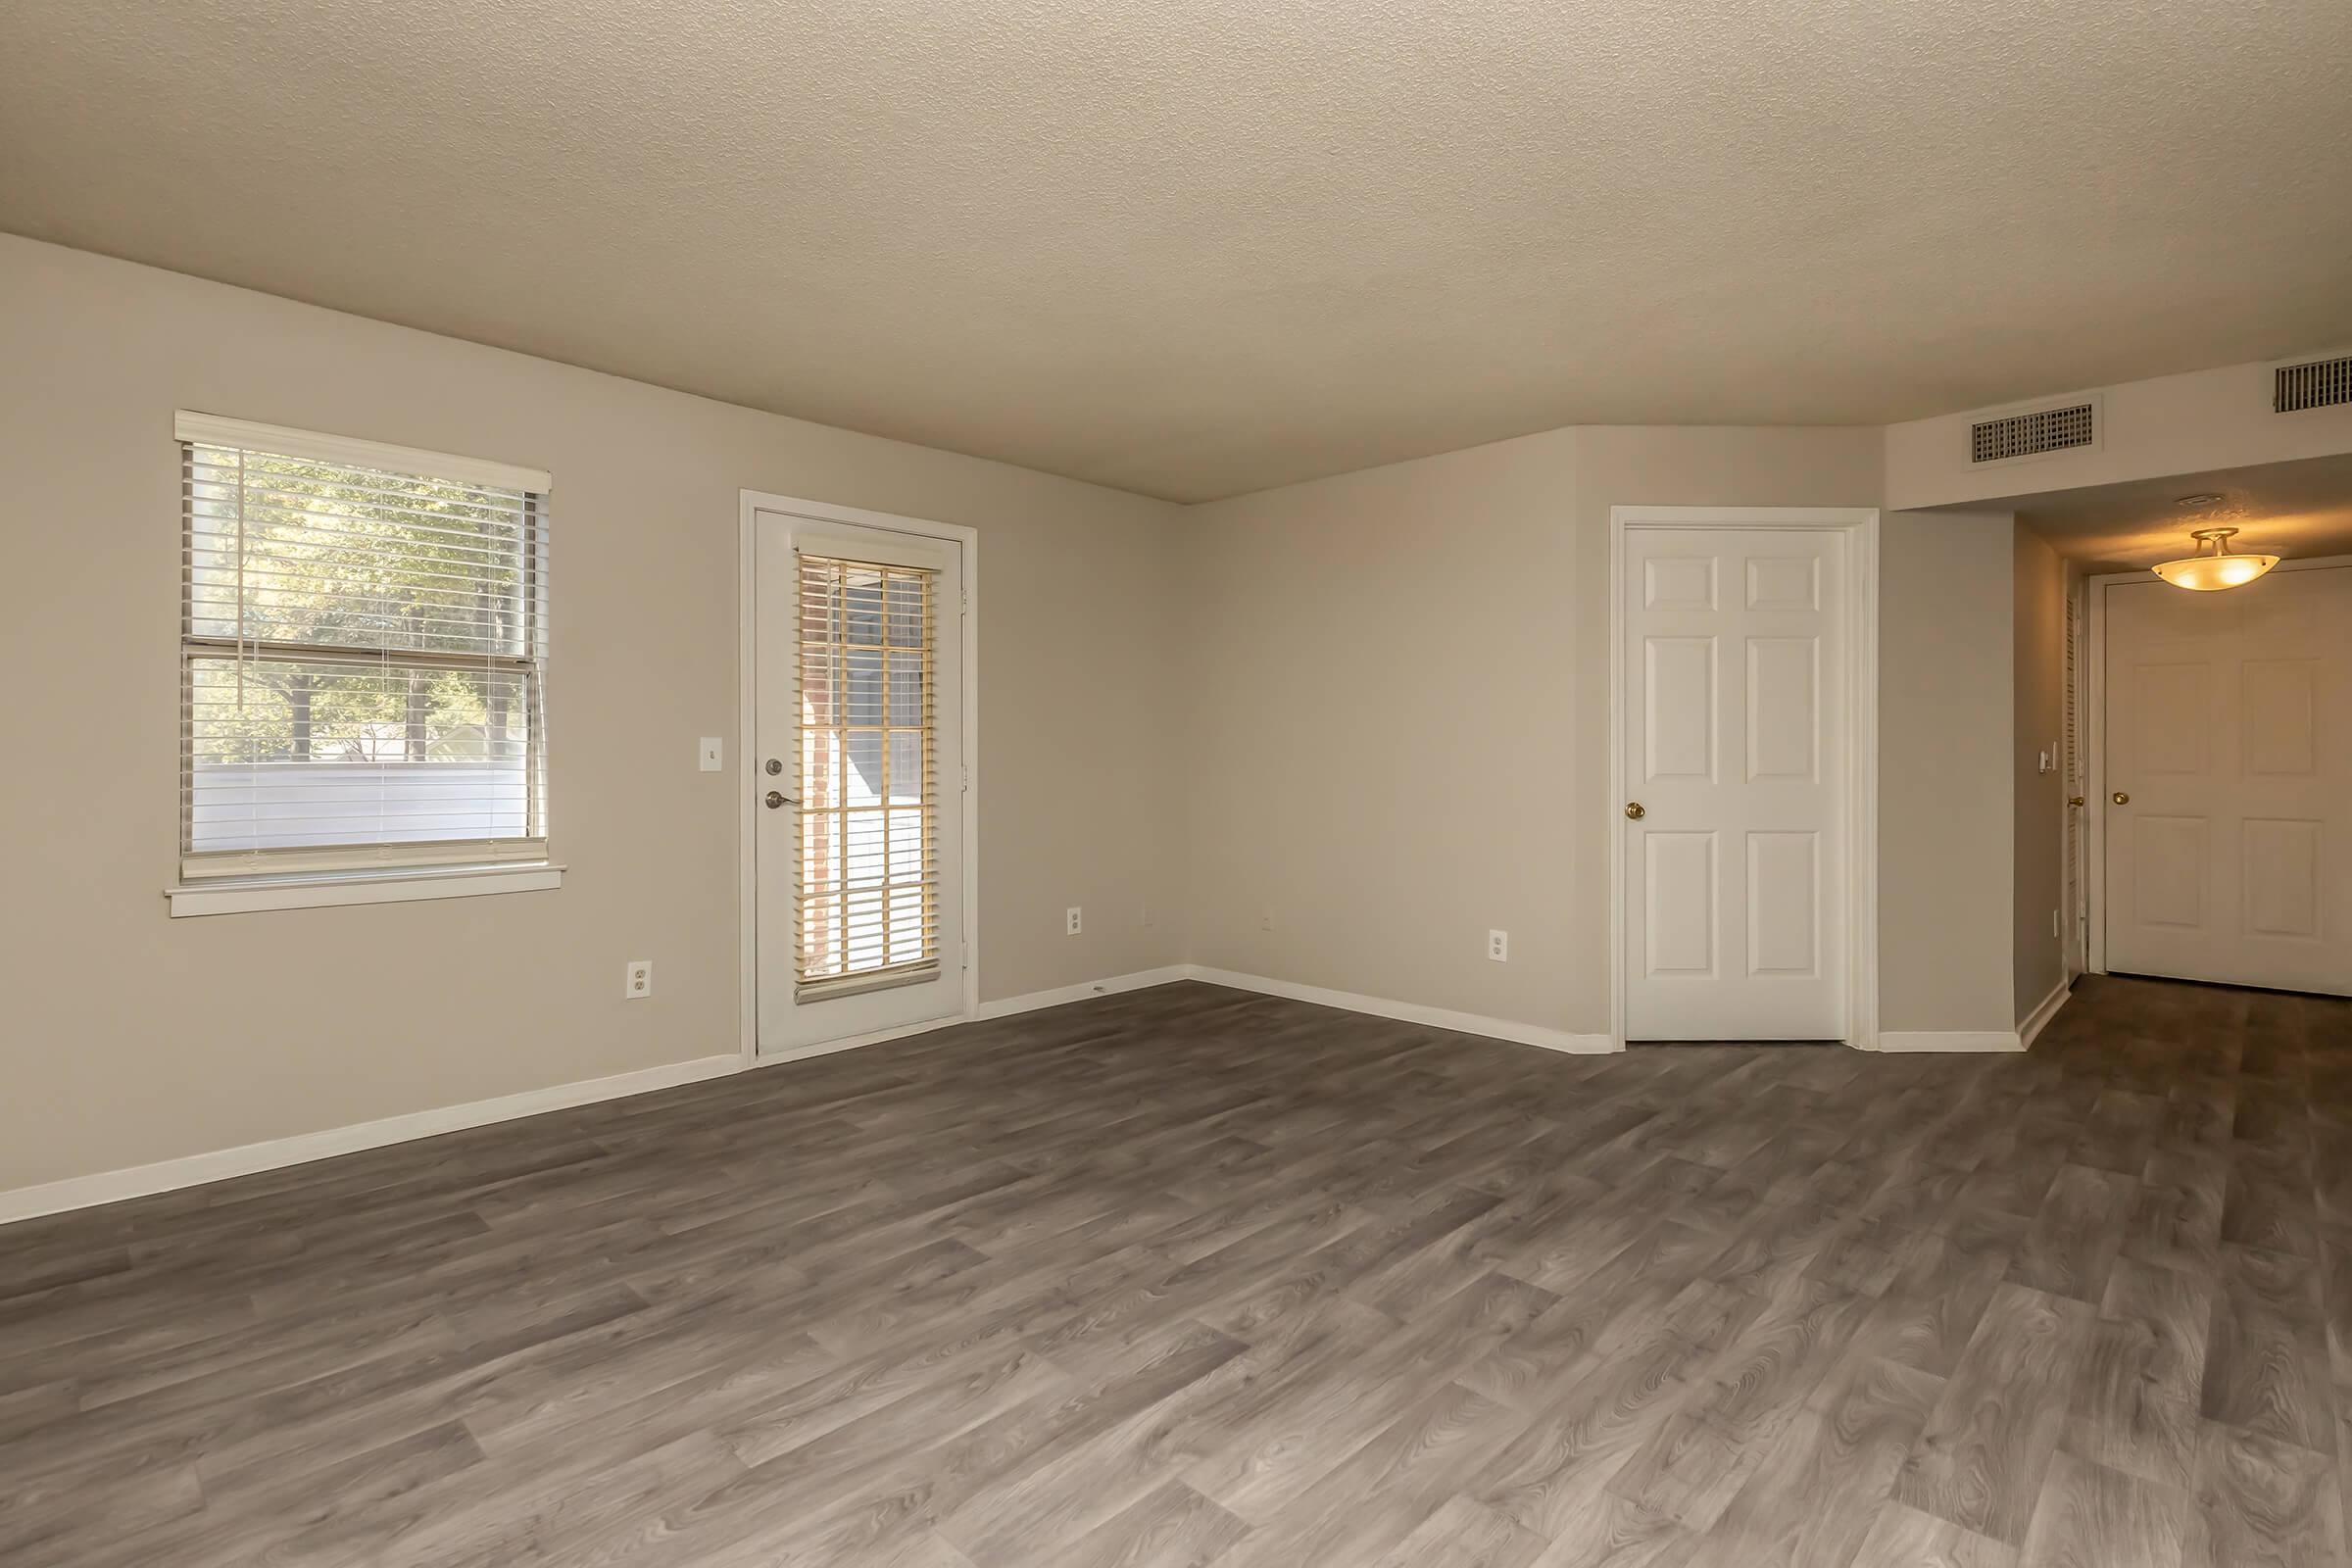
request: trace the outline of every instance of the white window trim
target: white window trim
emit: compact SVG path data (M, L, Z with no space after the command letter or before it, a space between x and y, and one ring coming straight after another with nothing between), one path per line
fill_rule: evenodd
M547 470L484 460L183 410L174 412L174 438L177 442L246 450L427 476L453 481L551 494L554 480Z
M166 888L170 916L179 918L268 910L422 901L551 890L561 887L565 865L551 863L438 865L408 870L256 876Z
M172 919L258 911L426 901L560 889L566 866L542 859L485 858L479 862L429 861L352 868L301 869L195 876L186 871L184 843L180 882L164 890ZM553 474L543 469L178 409L174 415L174 442L252 450L545 494L553 492Z

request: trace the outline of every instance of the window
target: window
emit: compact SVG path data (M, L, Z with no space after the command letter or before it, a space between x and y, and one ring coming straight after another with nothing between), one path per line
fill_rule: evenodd
M798 984L803 992L888 979L922 979L936 972L939 959L937 803L933 680L936 570L855 562L803 553L799 558L800 607L801 878L798 905Z
M547 474L499 465L186 414L179 416L183 485L181 805L183 888L237 877L344 877L546 861Z

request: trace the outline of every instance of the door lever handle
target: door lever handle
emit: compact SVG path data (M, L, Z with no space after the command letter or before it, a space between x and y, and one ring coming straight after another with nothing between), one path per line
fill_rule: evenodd
M800 802L784 795L779 791L770 790L765 794L764 803L768 809L776 809L788 804L798 806Z

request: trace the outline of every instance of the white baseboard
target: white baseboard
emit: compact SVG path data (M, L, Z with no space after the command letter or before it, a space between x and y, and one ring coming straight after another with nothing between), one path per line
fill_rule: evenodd
M682 1085L797 1056L747 1062L741 1054L728 1054L261 1143L0 1193L0 1224L165 1192L551 1111ZM1605 1054L1622 1049L1606 1035L1571 1033L1520 1022L1192 964L1177 964L982 1003L970 1018L988 1020L1189 979L1569 1054ZM1891 1033L1880 1037L1883 1051L2022 1051L2017 1033ZM965 1019L948 1018L818 1047L800 1055L821 1054L953 1025ZM2056 994L2035 1015L2043 1022L2066 998Z
M1178 964L981 1003L972 1018L986 1020L1151 987L1193 977L1190 965Z
M760 1054L747 1067L767 1067L838 1054L928 1033L969 1022L974 1015L956 1013L895 1026L867 1033L814 1043L793 1049Z
M2018 1030L2021 1049L2030 1049L2041 1031L2071 998L2071 980L2063 979L2028 1015L2021 1023Z
M1607 1054L1619 1049L1605 1034L1574 1034L1526 1023L1355 994L1199 965L1187 965L1187 977L1208 983L1469 1034L1478 1035L1571 1054Z
M2023 1051L2025 1047L2016 1031L1882 1031L1878 1050L1887 1053L2010 1053Z
M1192 980L1572 1054L1605 1054L1617 1049L1606 1035L1579 1035L1515 1021L1362 995L1190 963L1173 965L984 1003L974 1017L988 1019L1185 980Z
M580 1105L669 1088L734 1072L745 1066L741 1055L729 1054L310 1133L0 1193L0 1223L126 1200Z
M652 1092L741 1070L820 1055L951 1026L967 1019L951 1017L826 1044L799 1053L748 1062L739 1053L713 1056L193 1155L0 1193L0 1224L156 1194L598 1102ZM1174 965L982 1004L972 1018L994 1018L1189 978L1189 966Z

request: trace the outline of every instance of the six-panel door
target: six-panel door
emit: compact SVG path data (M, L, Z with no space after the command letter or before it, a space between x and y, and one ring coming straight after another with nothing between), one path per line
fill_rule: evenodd
M2106 588L2106 789L2127 799L2105 802L2107 968L2112 971L2352 995L2352 567L2278 570L2245 587L2211 593L2185 592L2154 580Z
M1837 530L1635 528L1627 530L1623 555L1623 759L1629 801L1642 809L1624 834L1626 1032L1636 1040L1840 1039L1846 1034L1844 798L1849 722L1845 662L1846 535Z

